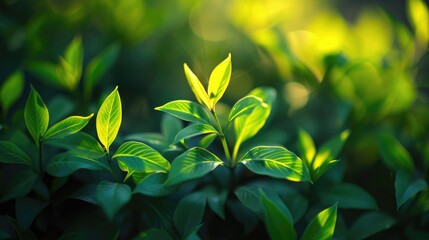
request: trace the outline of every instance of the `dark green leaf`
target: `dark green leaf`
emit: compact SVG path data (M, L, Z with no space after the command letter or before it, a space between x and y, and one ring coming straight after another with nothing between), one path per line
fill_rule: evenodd
M379 143L381 156L386 166L395 171L397 170L404 169L410 171L414 170L414 165L411 157L407 150L403 146L395 137L391 135L386 133L379 134Z
M52 139L60 139L64 137L75 133L78 132L86 126L94 114L90 114L90 115L86 117L78 116L72 116L65 119L57 123L52 126L46 131L45 136L44 135L45 140Z
M131 141L130 142L126 142L121 145L112 158L116 158L118 161L122 170L129 172L136 171L148 173L163 172L167 172L170 168L170 163L159 153L155 150L143 143Z
M113 218L120 209L122 207L130 201L131 197L131 189L128 185L119 183L113 183L111 182L103 181L99 183L96 191L97 195L97 199L99 204L107 215L109 219L113 219Z
M353 184L345 183L341 183L343 184L336 185L328 189L324 189L320 196L322 201L327 204L332 204L338 201L338 208L365 209L378 209L377 203L372 196L367 193L364 189Z
M17 222L21 229L24 230L28 229L32 224L34 220L37 216L48 204L48 202L44 202L39 200L27 197L22 197L24 198L17 198L16 200L15 207L15 211Z
M173 142L175 137L180 130L182 130L183 126L183 122L180 120L168 114L163 114L161 122L161 130L162 134L166 139L168 143L169 144Z
M257 107L263 104L262 100L261 99L254 96L245 96L245 97L236 102L234 106L232 108L230 112L228 117L228 121L230 122L234 120L238 117L248 115Z
M17 71L13 73L8 77L0 88L0 101L3 112L6 114L11 106L18 100L22 93L24 86L24 77L21 71Z
M293 181L311 181L310 176L306 167L302 160L293 153L286 149L282 147L276 147L260 146L254 148L249 151L241 158L240 163L242 163L250 170L258 174L271 176L271 177L287 179Z
M90 203L94 205L98 205L97 197L96 195L97 189L97 185L93 184L89 185L87 185L81 188L74 192L70 195L67 197L70 198L76 199Z
M268 198L262 190L260 190L261 199L262 207L264 213L265 219L265 225L271 239L296 239L296 233L294 229L293 223L289 217L272 201Z
M95 159L84 155L78 155L75 153L69 152L65 152L67 153L62 153L55 156L51 159L47 166L47 172L53 176L58 177L62 177L67 176L80 169L87 169L91 170L110 171L110 168L106 162L103 158L99 159Z
M38 177L38 176L34 171L29 169L24 170L15 172L13 175L13 179L9 179L9 181L4 181L1 183L2 187L0 190L0 202L4 202L15 198L27 195L32 189Z
M365 239L375 234L384 230L388 229L396 223L396 220L390 216L384 213L380 212L370 212L363 215L356 220L352 225L350 229L349 238L355 240Z
M169 194L176 190L176 187L167 186L166 187L165 182L167 178L167 174L163 173L156 173L148 176L138 183L133 192L135 193L139 193L148 196L153 196L155 197L168 195Z
M244 233L247 234L251 233L257 226L259 222L258 216L252 211L243 204L240 202L236 200L231 199L227 201L227 205L228 209L237 220L241 223L243 228L244 228Z
M152 240L156 239L161 240L173 240L173 239L165 230L152 228L153 229L146 230L146 231L141 233L137 236L132 239L134 240Z
M68 136L60 141L47 141L48 144L63 148L70 150L74 154L96 159L104 156L105 155L104 151L102 147L96 139L89 135L83 132L78 132L78 133Z
M325 240L332 239L335 230L337 215L337 204L334 205L322 211L315 216L308 225L301 238L301 240Z
M216 156L212 153L202 148L195 147L188 150L173 160L167 181L166 183L169 185L177 184L185 181L201 177L213 170L218 166L224 163Z
M155 109L172 115L180 119L187 121L196 123L209 124L210 122L210 116L207 110L203 107L197 103L191 101L183 100L175 100L177 101L172 101L162 106L155 108Z
M214 129L211 125L203 124L192 124L178 132L173 142L174 143L178 143L179 141L201 135L208 134L219 134L215 128Z
M403 170L399 170L396 174L395 184L397 208L401 207L403 204L413 197L419 192L423 190L427 187L427 183L422 179L418 179L413 181L411 174L407 171Z
M211 210L221 218L225 221L225 209L224 211L226 201L228 196L228 192L224 189L225 190L216 190L214 187L210 186L201 191L206 195L208 202L208 204Z
M49 121L49 113L47 108L39 94L32 86L31 90L27 100L24 112L24 117L27 128L35 142L37 146L38 146L42 136L44 135L48 127Z
M73 100L62 95L58 95L51 99L47 104L47 106L50 111L50 122L57 122L63 119L67 116L71 115L75 108L75 103L72 101Z
M33 163L30 157L14 144L12 142L4 141L0 141L0 162L7 163L23 164L31 166L33 166Z
M204 213L206 204L206 198L203 194L199 193L194 193L189 195L188 195L181 200L178 204L173 216L174 222L176 227L183 239L184 239L192 233L197 232L201 225L201 222L203 218Z

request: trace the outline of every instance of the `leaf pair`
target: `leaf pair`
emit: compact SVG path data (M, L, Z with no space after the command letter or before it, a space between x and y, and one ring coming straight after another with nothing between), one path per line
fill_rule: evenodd
M220 100L229 84L232 70L231 57L230 53L227 58L215 67L210 76L208 86L208 91L206 91L201 82L188 66L185 62L184 69L187 80L190 87L196 98L199 103L206 106L209 110L214 110L216 103Z

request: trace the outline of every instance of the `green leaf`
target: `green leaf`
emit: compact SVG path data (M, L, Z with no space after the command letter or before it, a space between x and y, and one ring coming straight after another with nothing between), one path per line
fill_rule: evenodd
M27 128L35 142L38 147L41 139L45 133L48 127L49 121L49 113L47 108L45 104L37 91L31 86L31 90L27 100L24 112L24 117Z
M12 142L4 141L0 141L0 162L6 163L23 164L31 166L33 166L33 163L30 157Z
M302 235L301 240L325 240L332 239L335 230L337 215L337 204L334 205L322 211L315 216L311 221Z
M64 137L78 132L86 126L94 114L90 114L90 115L86 117L80 116L72 116L65 119L55 124L48 129L45 134L44 138L45 140L52 139L59 139L64 138Z
M413 197L419 192L423 190L427 187L427 183L422 179L418 179L413 181L412 176L408 171L403 170L399 170L396 174L395 182L396 198L397 207L398 209L406 202Z
M59 67L55 64L54 64L47 62L30 62L28 66L30 72L31 72L39 78L42 82L46 84L63 90L68 89L66 84L63 82L62 78L59 73Z
M299 129L298 132L298 145L299 149L302 159L306 164L308 168L311 168L311 164L315 155L316 155L316 150L313 139L312 138L308 132L307 132L303 129Z
M94 205L98 205L97 197L96 195L96 191L98 186L95 184L89 184L91 185L86 185L80 188L68 196L66 197L79 200L90 203Z
M183 239L184 239L191 234L198 231L199 227L200 228L204 213L206 204L206 197L202 194L197 192L186 196L179 202L174 213L173 220L174 218L174 223L176 227Z
M118 90L117 86L106 98L101 106L97 115L96 122L96 126L98 137L101 142L105 148L108 153L109 151L109 147L114 141L118 133L121 124L122 118L122 109L120 96Z
M85 94L90 94L92 90L97 84L100 80L103 75L114 63L118 55L121 46L117 44L113 44L104 50L90 61L87 66L85 74L84 84L84 88Z
M271 239L296 239L296 233L294 228L293 223L288 217L274 202L270 200L262 190L260 190L261 199L262 207L265 217L265 225Z
M229 114L228 119L229 122L233 121L238 117L246 115L248 115L257 107L263 104L262 100L261 99L254 96L245 96L234 104Z
M206 195L209 207L214 213L224 220L225 220L225 209L224 211L226 201L228 196L228 193L226 189L220 190L218 190L211 186L207 186L202 192Z
M230 199L227 201L227 205L229 212L231 212L235 219L238 220L241 224L243 228L243 232L248 235L250 233L258 226L259 220L257 215L248 208L245 206L240 202L234 199Z
M17 198L15 204L15 209L16 219L18 224L22 230L27 230L32 224L34 220L37 216L48 204L48 202L46 202L31 198L27 197L22 197L24 198Z
M50 122L57 122L72 114L72 112L74 112L76 103L72 101L73 100L63 95L58 95L53 98L48 102L47 103L47 107L50 111Z
M163 173L156 173L148 176L141 181L140 182L136 182L137 185L134 190L134 193L139 193L148 196L155 196L153 197L165 196L178 189L176 187L166 186L165 182L167 178L167 174Z
M24 86L24 76L21 71L15 71L17 72L12 73L5 81L1 87L0 90L0 101L1 105L4 115L8 112L9 108L18 100L22 93Z
M166 140L164 136L158 133L136 133L128 135L124 139L127 140L142 142L157 150L158 151L163 151L167 148L169 147L169 143Z
M116 158L117 159L122 170L129 172L136 171L148 173L163 172L167 172L170 168L170 163L158 152L152 148L143 143L133 141L129 141L122 144L116 152L112 158Z
M357 219L352 225L349 231L349 239L358 240L362 239L366 239L371 236L375 234L384 230L388 229L396 223L396 220L390 216L384 213L380 212L370 212L366 213Z
M205 109L200 105L194 102L185 100L175 100L177 101L172 101L162 106L155 108L155 109L172 115L180 119L191 122L197 123L210 124L210 118L209 114L206 109Z
M78 155L75 153L69 152L61 153L55 156L51 159L47 165L47 172L53 176L58 177L62 177L67 176L71 174L77 170L81 169L98 170L110 172L110 168L105 161L105 159L94 159L85 155Z
M63 70L72 77L66 78L67 80L66 84L68 85L70 90L72 90L76 89L82 74L82 68L83 62L84 52L82 44L82 40L80 36L76 36L68 46L64 54L64 59L67 64L69 67L64 69L63 65Z
M224 164L217 156L210 152L202 148L195 147L188 150L173 160L169 174L166 184L171 185L180 183L189 180L201 177L213 170L218 166Z
M416 37L416 41L421 49L426 49L429 41L429 31L428 27L429 23L429 12L427 4L425 4L425 1L419 0L408 0L407 3L407 13L410 21L415 32Z
M113 219L116 214L120 209L122 207L130 201L131 197L131 189L128 185L119 183L114 183L106 181L101 181L98 185L96 192L98 202L108 217L109 219Z
M364 189L353 184L345 183L341 183L343 184L336 185L330 188L324 189L320 197L323 203L330 204L334 204L332 203L338 202L338 207L348 209L348 208L355 209L378 209L377 203L372 196L367 193Z
M338 155L342 148L350 133L350 131L346 130L341 133L341 134L322 145L311 163L311 169L312 177L313 181L317 181L327 170L339 161L333 159Z
M183 128L183 122L180 120L168 114L163 114L161 121L161 132L162 134L166 139L169 144L173 142L175 137L179 131Z
M403 169L410 171L414 170L414 165L411 157L407 150L403 146L395 137L387 133L379 134L379 141L380 151L382 159L387 167L394 171L398 170Z
M206 106L207 108L212 109L210 104L210 100L208 95L206 91L200 81L197 77L187 65L185 62L184 67L184 71L189 85L196 98L199 103Z
M13 174L13 178L7 180L0 183L2 187L0 189L0 202L4 202L15 198L27 195L32 189L35 183L39 176L32 170L28 169L23 170L14 172Z
M105 153L102 147L97 140L93 137L83 132L78 132L78 133L71 135L64 138L59 141L48 141L47 143L58 147L67 149L72 153L76 155L86 156L87 157L96 159L102 157L106 154Z
M212 72L209 79L208 90L208 97L209 95L211 109L214 109L216 104L221 98L226 90L229 84L231 76L232 69L231 58L231 54L229 54L227 58L218 65L215 68Z
M208 134L219 134L215 128L210 125L204 124L192 124L185 128L180 131L176 136L173 142L174 143L178 143L179 141L201 135Z
M161 229L153 228L151 229L150 229L140 233L139 235L133 238L133 240L151 240L155 239L164 240L173 240L173 238L169 235L167 231Z
M310 176L308 170L302 160L293 153L286 149L282 147L270 146L261 146L253 148L249 151L240 159L240 163L243 163L247 168L255 173L263 175L267 175L272 177L286 179L293 181L311 181Z

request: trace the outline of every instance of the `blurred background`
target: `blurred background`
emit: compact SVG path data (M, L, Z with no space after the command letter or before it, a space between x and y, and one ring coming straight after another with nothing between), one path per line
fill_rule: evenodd
M429 31L427 8L423 1L416 0L404 1L359 1L239 0L179 0L175 1L135 0L120 1L110 0L41 0L37 1L1 0L0 8L0 82L19 68L24 72L26 84L23 96L27 96L30 84L36 87L46 101L63 96L64 104L82 99L80 91L69 91L56 87L34 68L34 63L46 62L57 63L72 39L81 39L84 51L82 77L92 59L105 50L113 47L115 54L100 81L85 95L88 101L83 109L73 105L73 112L95 112L104 96L118 84L123 103L124 118L121 128L122 135L138 132L159 131L161 114L153 108L175 99L194 99L183 74L183 63L187 63L205 85L212 69L231 52L233 69L231 82L223 100L226 108L256 87L266 85L274 87L278 93L277 101L268 125L255 141L283 145L295 151L297 129L303 128L312 135L317 146L346 129L351 129L351 134L341 156L346 166L345 179L364 186L372 194L382 200L381 192L390 198L394 195L393 184L393 178L380 161L380 135L394 136L410 153L421 174L426 174L429 163L429 79L429 61L427 50ZM21 97L15 108L22 108L27 97ZM395 209L395 202L389 199L385 208ZM82 80L77 88L82 88Z

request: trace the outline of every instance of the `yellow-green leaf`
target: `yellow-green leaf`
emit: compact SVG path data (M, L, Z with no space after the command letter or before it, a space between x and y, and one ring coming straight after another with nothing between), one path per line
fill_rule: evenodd
M66 50L65 49L64 58L65 62L67 62L69 67L71 68L64 72L67 72L69 76L70 75L66 82L69 87L73 90L76 88L82 74L82 69L84 53L81 36L76 36L68 46Z
M429 39L429 13L428 8L424 1L420 0L408 0L407 4L408 10L408 14L412 25L415 31L417 43L422 49L426 49Z
M20 97L23 90L24 84L24 77L21 71L16 71L7 78L1 87L0 92L0 103L4 113L7 113L12 104L16 102L16 100Z
M313 218L307 227L300 240L325 240L332 239L334 232L336 224L337 214L337 204L334 205L322 211Z
M80 130L86 126L94 114L85 117L81 116L72 116L65 119L55 124L48 129L45 135L45 140L50 139L55 139L62 138L80 131Z
M37 91L31 86L31 90L27 100L24 112L24 118L27 128L35 142L37 146L38 146L42 136L44 135L48 127L49 121L49 113L47 108L45 104Z
M108 96L104 101L99 110L96 120L96 126L98 138L105 148L108 153L109 151L109 147L114 141L118 133L121 124L122 118L122 109L120 96L118 90L117 86Z
M200 81L197 77L187 65L185 62L184 67L185 74L188 82L188 83L198 102L206 106L210 109L211 109L210 101L207 93Z
M231 54L229 54L227 58L218 65L215 68L212 72L209 79L208 90L208 97L209 95L211 109L214 109L216 103L220 100L229 84L231 76L232 69L231 58Z

